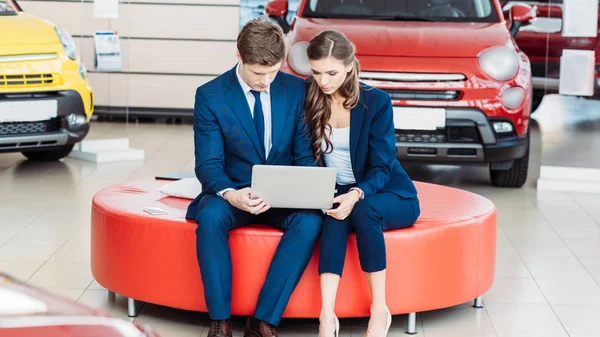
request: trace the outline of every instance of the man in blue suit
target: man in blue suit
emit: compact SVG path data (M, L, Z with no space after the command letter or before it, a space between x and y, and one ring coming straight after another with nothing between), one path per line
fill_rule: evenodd
M276 328L292 293L309 262L322 225L322 215L317 211L282 209L271 209L262 199L250 199L250 190L252 167L256 164L317 166L311 148L309 131L304 120L303 107L305 92L304 80L279 71L285 52L284 36L280 28L264 19L256 19L249 22L241 31L237 39L238 63L236 67L198 88L196 93L194 118L195 172L202 186L202 192L189 206L186 217L197 221L197 252L206 302L211 320L208 337L232 337L232 329L230 321L231 302L232 264L228 241L230 230L255 223L259 223L282 229L284 233L271 264L264 284L259 295L254 316L247 319L244 337L268 337L277 336Z

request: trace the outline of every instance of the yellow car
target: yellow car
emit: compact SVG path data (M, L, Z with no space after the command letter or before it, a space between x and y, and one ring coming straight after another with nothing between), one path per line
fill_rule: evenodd
M77 54L76 47L72 37L63 29L45 20L24 12L14 0L0 0L0 152L21 152L28 158L34 160L57 160L68 155L76 144L86 136L89 130L89 121L93 112L93 93L87 79L87 71Z

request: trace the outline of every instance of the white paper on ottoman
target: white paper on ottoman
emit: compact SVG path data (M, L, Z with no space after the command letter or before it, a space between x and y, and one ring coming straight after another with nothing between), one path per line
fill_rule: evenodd
M164 185L158 188L157 190L169 196L182 198L189 199L194 199L202 192L202 187L198 179L194 177L195 178L186 178L171 182Z

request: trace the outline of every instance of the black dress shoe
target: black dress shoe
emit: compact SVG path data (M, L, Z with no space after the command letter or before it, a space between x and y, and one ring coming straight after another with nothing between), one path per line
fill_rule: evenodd
M244 337L278 337L278 335L275 327L261 320L257 325L252 325L250 318L246 321L246 325L244 331Z
M232 326L230 321L228 320L215 320L211 322L211 324L207 337L232 337Z

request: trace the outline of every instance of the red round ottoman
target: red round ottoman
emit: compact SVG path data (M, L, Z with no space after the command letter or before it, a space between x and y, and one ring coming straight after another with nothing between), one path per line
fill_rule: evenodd
M194 311L207 311L195 248L195 222L184 218L186 209L191 200L166 196L155 189L170 182L163 180L142 180L111 186L100 191L93 198L91 225L91 266L93 275L99 283L110 291L130 298L130 314L135 315L134 300ZM475 299L478 307L481 303L480 298L491 286L494 280L496 245L496 208L488 199L466 191L437 185L416 182L421 205L421 215L414 227L385 232L387 252L387 303L392 314L410 313L414 322L414 313L453 306ZM281 236L282 232L273 228L257 225L234 230L230 234L230 244L233 264L232 315L252 315L259 292ZM338 317L361 317L369 315L370 295L366 278L360 268L355 238L352 234L349 240L345 266L337 297L336 310ZM318 318L320 311L319 277L317 271L318 243L314 254L287 307L283 317ZM166 210L168 215L150 215L142 209L153 206Z

